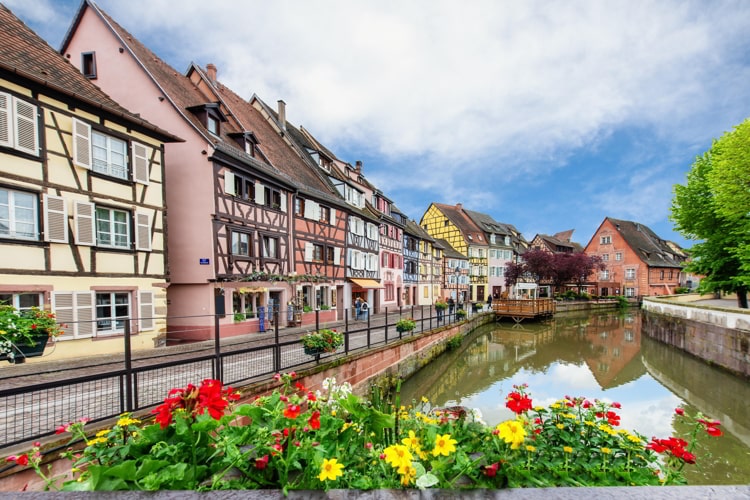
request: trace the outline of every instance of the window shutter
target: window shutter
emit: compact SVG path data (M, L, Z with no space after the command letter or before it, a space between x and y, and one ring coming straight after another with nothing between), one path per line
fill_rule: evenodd
M13 147L11 132L11 103L12 99L10 95L6 93L0 93L0 145L9 147Z
M74 118L73 121L73 155L74 163L84 168L91 169L91 126Z
M152 330L155 328L155 322L154 318L155 314L154 309L154 292L150 291L139 291L139 326L138 331L142 332Z
M282 212L286 213L288 209L287 206L287 197L286 193L282 192L280 194L280 207Z
M83 245L92 246L96 244L94 217L94 204L80 201L74 201L75 211L75 218L76 236L75 240L76 244Z
M339 264L340 266L341 256L341 250L343 250L339 247L334 247L334 260L333 264L338 266Z
M29 153L33 155L38 155L37 138L37 107L22 100L14 99L15 103L15 122L14 120L16 149Z
M306 199L304 205L304 215L303 213L304 218L309 219L314 219L315 217L315 204L312 200Z
M305 242L304 257L304 261L309 262L313 260L313 244L310 242Z
M255 182L255 203L261 205L265 205L265 186L259 182Z
M148 251L152 251L151 242L151 216L150 212L138 211L135 214L135 245L137 250Z
M149 167L148 148L144 145L137 142L132 142L133 172L133 178L135 182L146 185L149 185Z
M95 335L95 329L94 318L95 316L94 311L95 297L94 292L74 292L74 300L76 327L76 337L90 337Z
M228 170L224 171L224 192L229 195L236 196L237 194L235 190L235 174Z
M45 236L45 241L63 243L68 243L67 218L67 204L65 199L61 197L45 194L43 199L45 208L44 214Z
M76 327L73 308L73 292L52 292L52 307L55 312L56 318L58 322L64 325L62 329L64 331L60 338L70 338L74 337Z
M336 209L332 207L330 209L330 224L335 226L336 224Z

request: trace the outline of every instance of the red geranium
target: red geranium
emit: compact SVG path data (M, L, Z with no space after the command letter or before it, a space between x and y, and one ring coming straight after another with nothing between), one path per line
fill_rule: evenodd
M483 472L486 476L491 477L495 477L500 466L500 462L496 462L492 464L487 466L483 466Z
M294 404L289 404L283 412L283 416L290 419L296 419L299 415L301 411L301 406Z
M532 409L532 400L526 396L518 392L510 392L507 398L506 407L515 413L520 414L528 410Z
M189 383L185 388L177 388L170 391L163 404L154 409L152 413L156 414L155 420L159 423L162 428L166 428L172 421L174 412L179 409L184 409L192 418L207 411L211 417L217 420L221 418L230 402L238 400L241 396L230 387L223 389L221 381L210 379L205 379L199 388Z
M321 424L320 423L320 411L316 410L314 411L313 411L311 416L308 420L308 423L312 429L316 430L320 429Z

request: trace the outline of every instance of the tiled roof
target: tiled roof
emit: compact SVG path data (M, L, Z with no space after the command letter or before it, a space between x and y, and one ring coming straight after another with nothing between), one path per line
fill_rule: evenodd
M607 219L620 234L633 251L635 251L644 262L653 267L671 267L682 268L683 257L679 255L670 247L669 242L658 237L651 229L644 225L636 222L615 219L607 217Z
M454 249L445 239L435 239L436 243L440 245L443 249L443 256L446 258L452 258L457 259L468 260L468 257Z
M573 229L562 233L556 233L553 237L545 234L538 234L537 236L543 241L550 251L555 252L561 251L558 248L567 248L574 252L581 252L584 248L578 243L572 242L568 239L572 236ZM565 235L570 233L567 240L558 237L559 234Z
M460 205L450 205L438 203L433 204L459 229L466 240L473 245L487 245L485 234L472 220ZM481 241L479 238L481 235Z
M171 142L179 139L127 110L113 100L66 59L51 47L19 19L4 5L0 4L0 69L5 70L64 94L82 102L155 132Z
M433 237L417 223L413 220L407 219L406 226L404 230L408 233L413 235L423 240L430 241L435 241Z

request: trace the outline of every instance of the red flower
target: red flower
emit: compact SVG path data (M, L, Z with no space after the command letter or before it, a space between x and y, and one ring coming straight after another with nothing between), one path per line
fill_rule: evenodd
M299 382L295 382L295 388L302 392L306 391L306 389L303 384L298 381Z
M679 407L675 409L675 412L677 415L684 416L685 413L683 408L679 408Z
M309 391L307 395L307 400L313 402L317 400L317 398L315 394L311 391Z
M679 457L687 463L690 464L695 464L696 460L696 459L695 455L689 452L685 451L683 451L681 456Z
M310 418L308 419L308 423L312 429L316 430L320 429L320 411L316 410L314 410Z
M619 409L621 408L621 404L618 402L613 402L611 406L614 408Z
M299 415L301 411L300 405L290 404L289 403L283 413L283 416L290 419L296 419Z
M719 429L715 427L710 426L705 428L707 429L706 430L709 435L716 437L718 437L722 435L722 431Z
M262 457L255 460L255 465L256 469L262 470L265 469L268 463L269 459L269 455L267 454Z
M62 425L61 424L58 428L57 426L55 433L57 434L61 434L65 432L67 432L68 428L69 425L71 425L70 423L68 424Z
M484 474L489 477L495 477L500 466L500 462L496 462L491 465L487 466L484 466L483 471Z
M23 454L19 456L11 456L7 457L6 461L11 462L15 462L17 465L24 466L28 465L29 461L28 456L29 455Z
M530 398L517 392L511 392L508 396L506 403L506 407L515 413L520 414L528 410L532 409L532 402Z

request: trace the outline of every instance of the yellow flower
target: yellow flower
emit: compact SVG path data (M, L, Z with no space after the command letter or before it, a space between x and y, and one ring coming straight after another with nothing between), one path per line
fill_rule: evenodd
M121 427L125 427L129 425L135 424L139 424L140 420L127 417L122 417L117 421L117 425Z
M412 460L412 455L406 446L395 444L397 445L392 445L384 449L384 453L386 462L395 468L398 468L406 465L410 465Z
M107 443L107 439L104 437L98 437L94 439L86 442L87 446L90 446L95 445L100 443L105 444Z
M559 423L555 425L557 426L556 427L561 430L565 428L564 424L560 423Z
M427 397L423 396L422 397L421 399L422 403L428 403L429 401Z
M553 403L555 404L550 405L550 408L556 409L560 409L561 407L561 405L557 403Z
M331 410L330 414L335 417L336 415L336 410Z
M526 435L526 431L523 427L522 423L516 420L511 420L500 423L496 428L499 430L499 437L509 444L511 444L511 449L518 449L523 442Z
M564 452L567 453L572 453L573 451L572 447L568 446L564 446L563 449Z
M107 435L110 431L109 429L105 429L96 433L96 437L102 437Z
M606 454L610 454L611 453L611 449L606 447L602 447L601 449L602 453Z
M630 441L634 443L640 444L641 443L641 439L639 437L632 435L628 435L627 438Z
M528 452L532 452L536 451L536 448L534 446L528 445L527 444L526 449Z
M337 459L324 459L319 476L318 476L320 481L331 480L336 480L339 476L343 475L343 471L344 465L337 462Z
M591 421L584 421L584 422L587 426L591 426L591 427L595 426L595 422Z
M410 430L407 438L402 439L402 443L408 447L417 450L420 446L420 440L415 435L414 431Z
M440 435L438 434L435 441L435 447L432 452L433 456L443 455L444 456L449 456L450 453L456 450L455 444L458 442L456 440L451 438L450 434Z
M413 483L416 477L416 469L411 465L405 465L401 467L396 471L401 475L400 481L402 486L408 486Z

